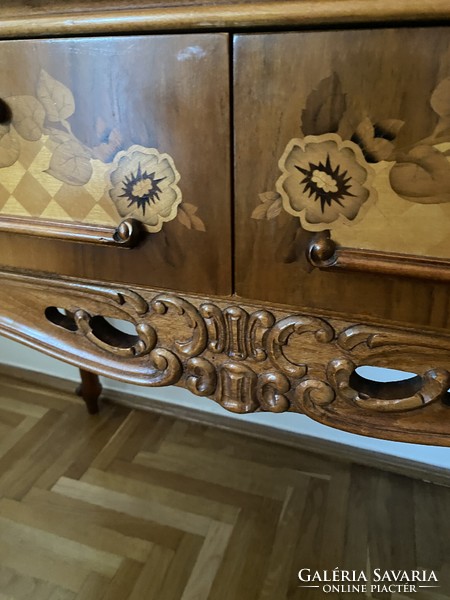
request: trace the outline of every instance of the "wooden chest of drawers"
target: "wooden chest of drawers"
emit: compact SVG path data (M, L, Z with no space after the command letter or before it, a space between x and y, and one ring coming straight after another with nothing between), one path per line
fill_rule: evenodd
M143 385L181 385L236 412L300 411L323 423L364 434L416 442L450 445L450 408L446 399L450 381L449 290L450 268L450 47L448 2L433 0L425 7L403 1L392 7L379 1L299 2L137 3L71 2L49 8L38 1L30 16L24 2L10 0L1 8L0 41L0 179L1 333L92 372ZM394 384L378 384L357 374L360 365L398 368L418 375Z

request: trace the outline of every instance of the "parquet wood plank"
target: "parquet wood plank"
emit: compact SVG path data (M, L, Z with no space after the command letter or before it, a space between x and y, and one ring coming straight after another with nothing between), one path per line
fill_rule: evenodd
M73 393L73 391L69 392L50 388L39 384L26 382L18 379L11 379L0 376L0 384L2 388L2 393L10 400L19 400L22 398L30 398L30 410L32 406L36 410L46 410L53 409L61 412L67 409L72 405L79 404L78 398Z
M139 451L149 452L151 453L158 452L161 444L166 440L167 436L173 428L173 424L177 422L172 418L164 416L160 416L157 421L148 433ZM136 456L137 452L135 451L133 458L130 455L126 456L122 455L121 458L131 460Z
M5 378L5 403L0 387L0 424L6 435L0 442L0 600L321 600L322 592L300 587L297 574L300 568L325 569L410 568L435 569L441 587L412 594L373 594L373 600L450 600L450 488L283 446L194 423L109 405L96 417L88 417L79 399L57 401L57 392L40 387L34 399L33 387ZM349 594L337 594L332 596L347 599Z
M0 439L1 439L7 436L10 432L11 431L11 427L0 423Z
M16 536L6 538L2 531L2 541L0 547L0 564L5 567L12 569L25 576L47 581L68 591L78 592L90 572L75 563L68 563L55 552L43 551L41 547L28 543L22 543L16 539Z
M318 476L322 474L326 479L330 477L329 456L322 456L305 451L294 450L288 446L283 446L278 443L269 443L265 440L255 438L250 445L247 438L238 433L226 430L222 430L218 436L214 428L190 423L184 435L176 439L172 432L167 436L167 440L185 444L195 448L206 447L225 455L244 460L254 461L267 467L278 468L282 465L285 468L294 470L298 472L313 473Z
M245 508L240 513L230 539L222 562L219 568L210 591L210 598L217 600L227 600L231 598L239 597L240 592L239 587L239 582L241 581L245 562L245 557L247 556L251 546L252 531L256 525L257 515L257 511Z
M344 542L342 568L346 568L365 571L367 567L368 553L368 549L369 545L368 540L369 533L368 528L368 511L364 508L369 505L369 499L370 491L367 486L366 481L366 475L370 470L353 464L349 469L351 475L350 479L344 518L343 519L345 526L345 537Z
M1 426L12 427L16 427L24 420L24 415L19 413L16 411L9 410L3 407L0 411L0 422Z
M123 536L156 543L163 538L166 546L175 550L183 537L184 533L174 527L163 525L137 517L131 515L121 514L118 520L117 511L96 505L83 500L71 498L62 494L40 490L35 488L24 497L23 502L31 506L56 514L62 519L73 519L83 521L85 527L101 527L115 532Z
M122 423L127 416L127 412L122 406L110 406L107 414L103 413L94 417L92 425L89 423L86 424L89 430L86 436L87 438L82 446L80 451L70 465L65 474L68 478L78 479L90 466L93 460ZM86 426L83 423L83 431Z
M81 481L98 485L108 490L123 491L130 496L157 503L185 513L190 513L227 523L234 523L237 516L238 508L229 505L225 502L217 502L186 493L182 493L156 485L152 485L140 479L134 479L129 471L128 476L125 475L126 469L122 474L100 471L96 469L89 469L81 479Z
M212 520L209 529L206 534L204 543L198 555L197 559L180 600L207 600L212 585L218 569L223 559L231 534L233 530L233 526L227 523L220 523Z
M15 480L20 482L22 478L22 474L26 472L31 454L35 454L40 447L44 444L47 439L57 431L61 421L65 420L63 415L55 411L51 410L45 413L42 417L34 423L32 427L21 436L15 445L10 447L3 455L0 459L0 495L6 494L10 494L10 483ZM44 469L47 463L39 463L35 462L36 468ZM23 483L19 484L23 487Z
M48 437L43 437L41 443L37 443L32 454L23 455L18 464L16 464L14 469L7 472L0 478L0 493L4 493L13 498L21 498L37 480L48 468L49 464L52 464L55 456L58 457L67 449L67 440L76 438L80 429L86 421L86 417L79 412L78 406L74 405L68 409L68 411L60 415L58 427L52 430Z
M6 392L2 390L2 401L1 405L3 411L6 411L27 417L32 417L39 419L47 413L48 408L37 405L33 402L28 402L13 397L13 394L3 395ZM19 394L19 397L23 398L23 394Z
M143 421L147 429L149 425L148 419L142 419L138 412L130 412L100 450L91 462L91 468L103 469L107 468L116 457L125 445L127 449L133 439L133 447L136 443L137 431L142 425Z
M123 600L128 599L136 583L139 578L144 565L135 561L128 559L124 559L113 578L107 583L101 593L100 592L96 600Z
M439 569L442 555L445 551L441 533L442 529L442 525L436 517L439 513L438 497L435 493L434 486L424 486L418 482L414 482L414 492L413 500L415 508L415 533L418 564L427 564L432 568ZM450 507L450 495L448 499Z
M63 477L53 486L52 491L77 499L82 499L87 502L133 516L156 522L160 524L178 528L184 532L203 535L209 530L210 519L191 513L176 510L158 503L132 497L125 493L108 490L98 485L77 481Z
M58 588L51 583L34 578L25 576L5 567L0 567L0 588L3 594L0 598L7 597L16 600L26 599L35 600L48 600L50 597Z
M211 481L244 492L248 492L282 501L285 493L286 487L291 480L285 476L285 471L281 468L276 478L273 474L278 470L260 465L254 462L234 459L211 451L207 448L195 449L183 448L182 452L170 445L164 445L164 451L157 453L140 452L133 461L144 466L150 466L186 475L190 477Z
M282 598L287 597L290 578L290 574L295 567L293 555L286 556L285 548L294 548L299 534L297 532L299 520L304 509L307 493L307 484L296 488L288 488L285 500L279 516L275 538L273 542L270 557L259 595L258 600L270 600L274 598L278 595Z
M56 589L49 598L49 600L72 600L76 597L75 596L72 592L69 592L65 590L60 589Z
M2 533L2 540L13 545L24 546L25 539L27 547L34 547L43 553L54 554L61 560L85 570L88 574L90 570L106 576L113 576L121 562L121 556L108 552L102 551L84 544L70 540L40 529L0 516L0 529Z
M128 600L159 600L163 597L161 589L164 579L175 554L173 550L160 546L155 545L153 549L149 560L141 571L136 581Z
M333 477L329 481L327 500L323 516L323 527L326 537L326 542L322 546L320 561L323 564L330 565L330 569L335 568L331 565L344 565L346 534L346 526L348 514L348 506L352 504L352 499L350 496L351 472L347 465L335 465Z
M9 431L6 436L0 439L0 458L5 454L17 444L22 437L24 435L32 429L38 421L38 419L31 417L25 417L21 422L15 429Z
M99 447L102 447L102 443L115 429L120 423L120 419L114 418L116 415L109 409L106 413L93 419L87 419L78 423L78 435L74 436L68 436L63 447L56 457L40 475L35 481L33 485L43 489L48 489L55 484L59 477L65 475L76 478L82 474L87 469L91 462L93 457L97 456Z
M76 600L97 600L102 593L102 591L108 583L109 578L94 572L91 572L86 579L83 584L80 590L76 596Z
M239 508L254 508L259 506L261 501L261 497L253 493L245 492L228 487L225 483L222 485L209 481L187 476L178 472L166 471L152 467L139 465L134 463L127 463L117 460L112 463L109 469L111 473L126 474L129 476L143 481L147 481L165 488L175 490L179 490L180 492L222 504L227 504Z
M102 527L92 523L89 527L85 527L85 522L72 513L66 513L61 517L57 512L36 508L31 507L24 502L18 502L4 498L0 500L0 524L2 518L27 526L36 531L39 537L44 536L46 532L67 540L68 544L72 542L85 547L87 552L92 550L135 560L139 562L146 562L153 546L150 542L133 537L124 535L116 531Z
M251 530L248 551L243 560L244 564L238 586L239 593L243 594L249 600L257 600L260 591L262 583L267 571L270 556L267 549L272 547L275 537L280 515L283 508L282 504L270 498L264 498L259 511L254 515L253 522L253 526Z
M179 600L182 596L188 582L191 578L193 569L198 563L198 555L204 544L204 537L190 534L184 534L176 550L175 556L166 572L166 575L161 588L161 592L164 596L164 600Z

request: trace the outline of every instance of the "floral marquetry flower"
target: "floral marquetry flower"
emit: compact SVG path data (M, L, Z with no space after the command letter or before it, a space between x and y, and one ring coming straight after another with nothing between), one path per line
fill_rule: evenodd
M331 229L334 223L344 221L348 223L354 221L364 204L376 198L376 194L370 185L373 176L371 168L367 163L359 146L350 141L343 141L337 134L325 134L318 136L307 136L302 139L292 139L288 144L279 162L282 174L277 183L277 189L282 198L283 208L292 215L299 217L302 225L306 230L315 231Z
M135 145L124 151L118 153L113 162L113 169L110 175L111 188L109 194L121 216L134 218L144 223L150 232L157 232L161 230L163 223L171 220L176 217L178 206L182 199L181 191L177 185L180 176L170 155L158 153L158 150Z

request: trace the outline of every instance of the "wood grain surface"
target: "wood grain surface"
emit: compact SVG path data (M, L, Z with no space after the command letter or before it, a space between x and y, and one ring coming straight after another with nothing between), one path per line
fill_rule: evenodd
M4 75L0 87L0 98L30 98L46 109L43 138L24 129L23 121L13 121L19 109L12 99L13 122L22 148L15 164L4 168L0 193L3 210L7 215L13 197L26 216L36 217L61 205L72 221L97 220L88 211L115 211L110 192L123 204L123 191L113 178L122 175L124 161L129 161L128 177L137 173L140 163L136 157L146 157L151 148L170 156L180 176L178 187L183 197L176 216L158 233L149 233L137 251L70 244L7 234L0 234L1 263L5 265L107 280L125 281L205 293L226 294L231 292L229 105L227 35L199 35L1 42L0 59ZM83 170L69 169L72 162L60 151L62 147L80 149L77 166L85 167L94 164L94 175L86 185ZM34 145L42 144L49 155L35 174L30 164L36 153ZM54 149L42 140L64 136L64 143ZM53 108L60 99L64 108L59 113ZM95 158L89 161L84 154L86 147ZM96 169L102 173L95 178ZM72 104L68 111L66 101Z
M441 21L450 19L450 10L447 0L399 0L389 3L378 0L301 0L270 1L254 0L250 2L241 0L176 0L169 2L165 0L110 0L83 0L66 2L58 0L50 4L44 0L36 0L31 4L25 0L6 0L2 5L3 18L0 22L0 36L11 37L86 34L97 32L101 34L127 32L198 29L246 29L258 27L283 27L294 28L299 26L328 25L347 23L418 21Z
M450 66L449 33L447 28L412 28L243 35L234 37L236 156L236 291L241 296L268 302L287 303L302 307L336 310L342 313L448 328L448 287L444 284L366 273L322 272L312 267L305 255L314 232L300 228L300 220L276 204L281 172L278 164L291 140L313 134L320 137L319 147L328 134L332 146L346 128L355 131L361 121L370 119L375 123L389 116L405 123L398 134L401 147L407 148L430 135L440 118L431 108L430 99L436 86L448 76ZM340 231L345 229L365 232L372 227L374 248L384 240L393 246L398 242L404 245L411 230L409 252L418 255L426 254L423 244L447 243L448 237L440 230L450 222L442 216L429 223L420 218L413 220L400 214L385 221L370 219L368 210L358 222L342 225ZM416 210L417 204L403 200L404 204ZM371 149L383 140L367 142ZM341 167L344 174L351 167L348 162ZM344 115L339 127L332 120ZM427 204L423 210L434 209L436 205ZM325 100L331 97L336 100L329 106ZM414 62L414 78L410 69ZM379 194L386 201L386 193Z
M320 569L433 569L439 580L439 589L427 591L420 597L429 600L449 598L448 561L450 533L448 515L449 488L361 466L355 461L339 461L332 455L324 456L150 413L144 413L106 404L100 416L90 418L75 395L1 376L0 521L2 533L0 579L0 598L19 600L190 600L275 600L317 598L317 591L300 588L297 573L301 568ZM400 598L394 594L374 594L376 600ZM413 593L402 598L417 598Z

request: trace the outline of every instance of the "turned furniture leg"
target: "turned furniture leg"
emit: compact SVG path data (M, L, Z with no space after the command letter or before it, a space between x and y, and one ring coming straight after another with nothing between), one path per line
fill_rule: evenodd
M77 395L81 397L85 402L89 414L96 414L99 412L98 403L98 399L102 391L102 387L98 375L87 371L83 369L80 369L81 382L76 390Z

